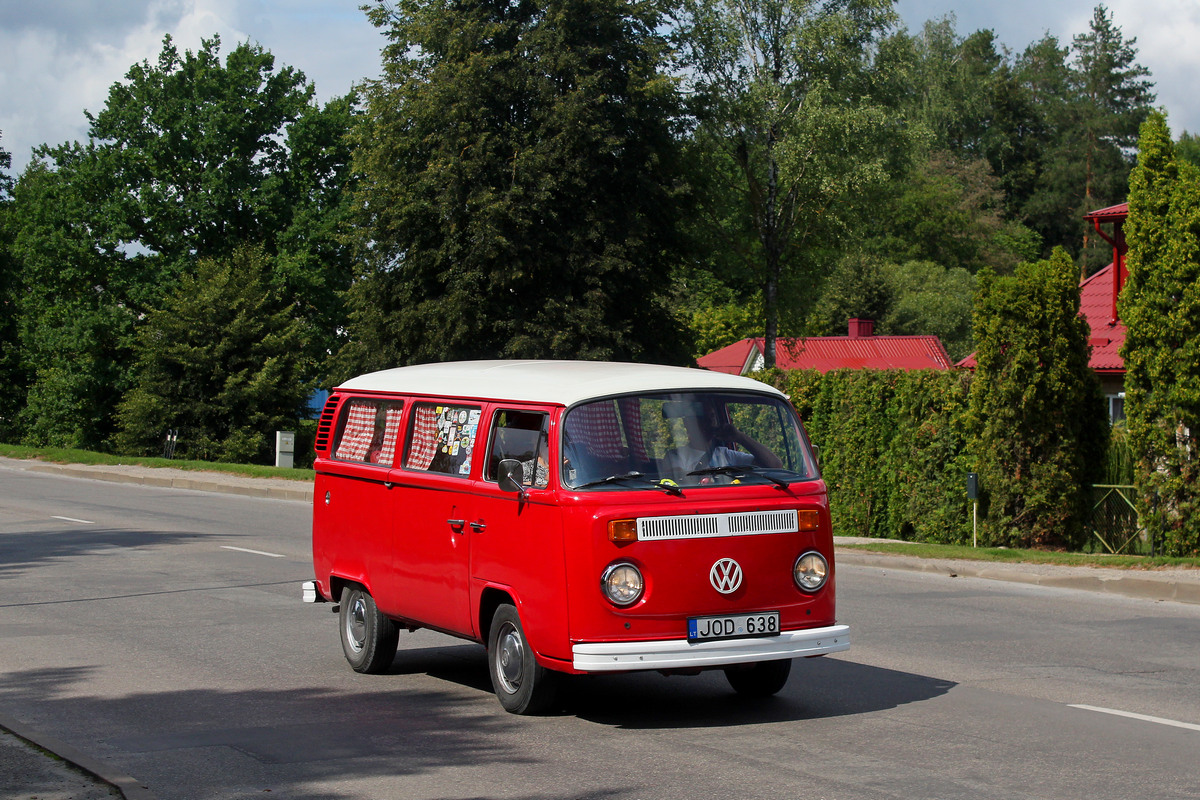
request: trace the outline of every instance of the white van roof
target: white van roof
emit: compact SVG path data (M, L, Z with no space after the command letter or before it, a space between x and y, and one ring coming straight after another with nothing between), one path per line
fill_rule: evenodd
M340 385L339 390L395 393L559 404L566 406L596 398L633 393L691 390L736 390L766 393L785 398L783 393L766 384L749 378L701 369L634 363L558 360L497 360L433 363L396 368L360 375Z

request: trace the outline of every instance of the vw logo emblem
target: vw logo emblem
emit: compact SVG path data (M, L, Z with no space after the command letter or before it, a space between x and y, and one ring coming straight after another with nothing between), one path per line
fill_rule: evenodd
M714 563L709 574L710 582L719 593L730 594L738 589L742 582L742 571L740 565L734 560L730 558L723 558Z

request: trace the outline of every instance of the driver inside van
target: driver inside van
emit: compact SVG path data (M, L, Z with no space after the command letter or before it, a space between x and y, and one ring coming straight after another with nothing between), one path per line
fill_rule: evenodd
M689 404L681 416L688 438L688 444L667 452L662 461L663 471L673 475L682 475L697 469L756 465L766 467L782 467L782 461L774 452L737 428L731 423L718 422L716 410L706 404ZM735 449L734 445L741 446L741 450Z

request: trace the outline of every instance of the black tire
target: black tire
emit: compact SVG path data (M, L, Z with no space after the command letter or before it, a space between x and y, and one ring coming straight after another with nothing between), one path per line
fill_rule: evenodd
M342 589L339 613L339 629L343 651L347 660L356 672L368 674L377 674L385 672L395 658L398 643L399 629L393 621L380 613L374 600L368 592L357 586L347 586Z
M556 698L558 674L539 665L524 633L516 608L510 604L501 604L494 613L488 639L488 666L493 688L502 706L511 713L525 715L538 714L549 710Z
M724 672L731 687L740 695L747 697L765 698L777 694L785 685L790 674L791 659L759 662L747 666L726 668Z

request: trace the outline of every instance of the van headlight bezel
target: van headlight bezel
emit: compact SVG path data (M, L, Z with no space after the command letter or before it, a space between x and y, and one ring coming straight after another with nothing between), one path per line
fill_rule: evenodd
M601 578L601 589L603 594L608 601L619 608L626 608L635 604L645 595L645 581L641 571L636 565L628 561L619 561L608 565L603 572Z
M797 588L806 593L811 594L820 590L827 582L829 575L829 567L827 559L818 551L810 550L800 555L793 564L793 578Z

